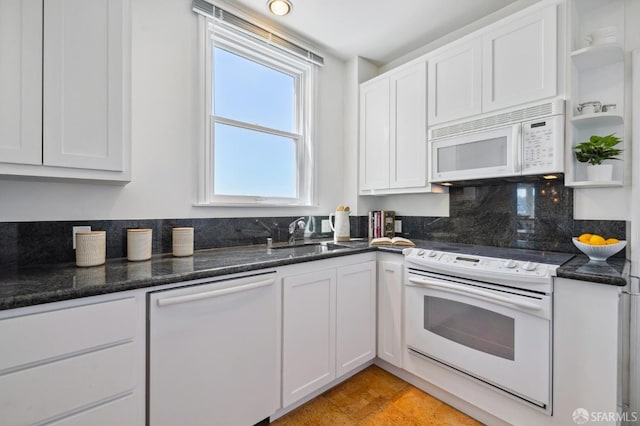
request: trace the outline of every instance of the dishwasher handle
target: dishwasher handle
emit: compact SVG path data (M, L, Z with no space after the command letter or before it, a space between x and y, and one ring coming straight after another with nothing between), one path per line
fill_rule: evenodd
M274 278L270 278L270 279L258 281L247 284L228 287L221 289L179 296L166 297L157 299L157 303L160 307L195 301L205 299L219 297L227 295L251 290L272 285L276 282Z
M491 292L470 288L466 286L461 286L447 283L430 281L414 278L409 278L409 282L429 287L451 293L482 299L503 303L531 310L542 310L542 306L538 304L526 301L519 300L495 294Z

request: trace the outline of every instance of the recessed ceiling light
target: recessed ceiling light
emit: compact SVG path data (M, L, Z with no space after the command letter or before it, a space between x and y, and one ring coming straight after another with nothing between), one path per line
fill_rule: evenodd
M270 12L278 16L282 16L286 15L290 13L292 9L292 3L288 0L268 0L267 3Z

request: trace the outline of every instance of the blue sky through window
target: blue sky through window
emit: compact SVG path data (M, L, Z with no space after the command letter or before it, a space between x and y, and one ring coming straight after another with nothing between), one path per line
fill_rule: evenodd
M214 138L214 192L219 195L231 195L296 198L297 194L297 177L296 142L289 138L220 123L216 123ZM220 48L214 48L214 59L213 111L215 116L292 133L296 132L295 119L295 80L292 76L250 60Z
M296 149L295 144L291 139L217 123L215 127L215 152L214 171L215 193L221 195L237 195L271 197L296 197Z
M289 75L234 54L220 48L215 48L214 57L214 115L232 119L288 132L294 132L295 108L295 79Z

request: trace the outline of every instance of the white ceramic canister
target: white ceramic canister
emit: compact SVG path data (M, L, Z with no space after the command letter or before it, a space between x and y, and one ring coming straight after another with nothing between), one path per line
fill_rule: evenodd
M87 267L101 265L105 263L106 253L106 231L88 231L84 232L76 232L76 265L80 267Z
M152 229L127 229L127 257L129 261L141 261L150 259L152 252Z
M329 215L329 223L331 228L334 233L334 241L337 242L346 241L350 241L350 227L349 218L350 210L345 211L337 211ZM335 225L332 220L332 219L335 215Z
M172 248L173 256L180 257L189 256L193 256L194 246L194 227L179 227L172 229Z

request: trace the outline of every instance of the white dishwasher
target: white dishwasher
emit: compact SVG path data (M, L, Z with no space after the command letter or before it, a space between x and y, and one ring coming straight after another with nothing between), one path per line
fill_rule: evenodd
M280 406L279 391L280 370L279 355L280 300L275 270L229 279L219 279L156 292L148 293L148 424L153 426L172 425L201 425L248 426L263 420L275 412Z

